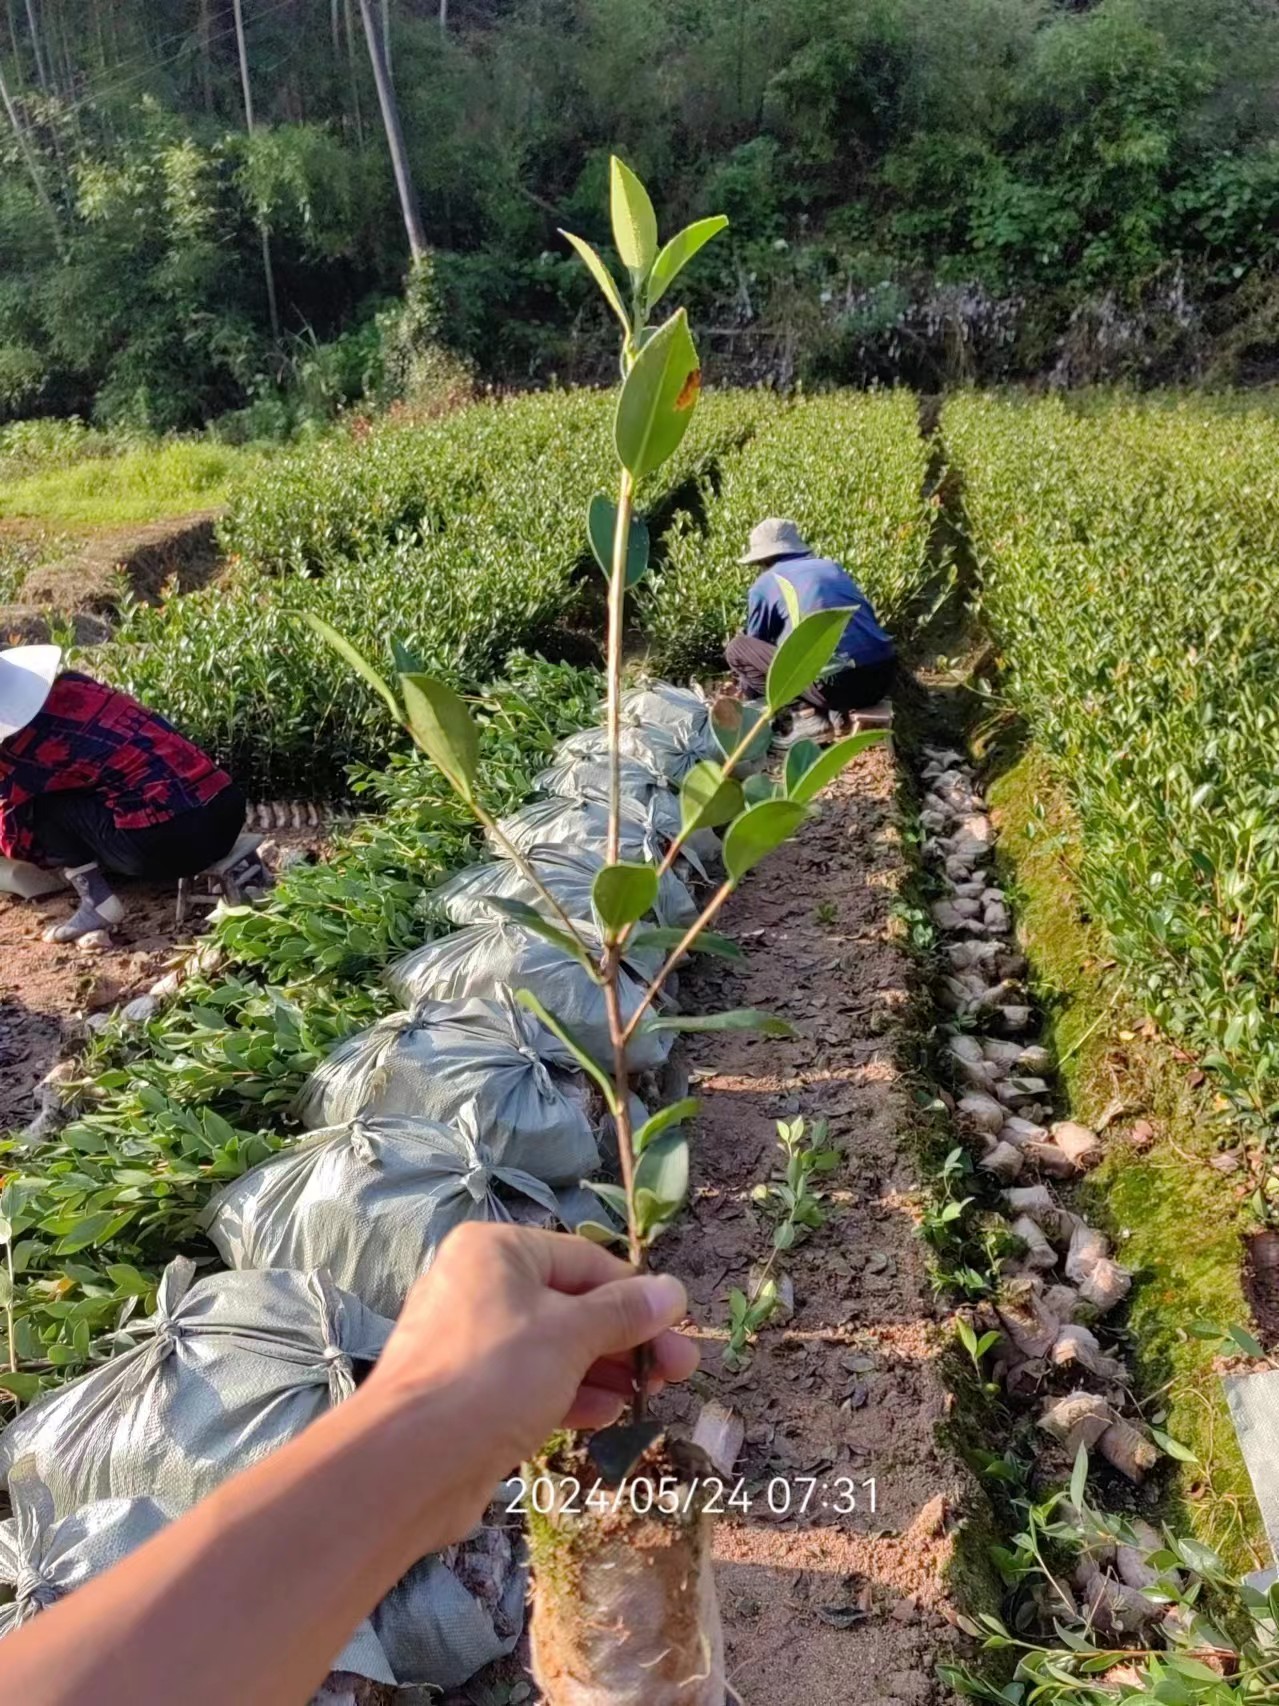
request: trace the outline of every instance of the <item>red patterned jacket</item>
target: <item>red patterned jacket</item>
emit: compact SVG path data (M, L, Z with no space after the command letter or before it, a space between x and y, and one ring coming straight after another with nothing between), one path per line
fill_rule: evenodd
M183 812L206 803L230 784L230 777L164 719L127 695L76 672L64 672L57 677L46 703L33 721L0 745L0 852L12 859L40 862L32 831L30 803L38 795L59 790L88 790L98 794L120 829L138 829L165 822Z

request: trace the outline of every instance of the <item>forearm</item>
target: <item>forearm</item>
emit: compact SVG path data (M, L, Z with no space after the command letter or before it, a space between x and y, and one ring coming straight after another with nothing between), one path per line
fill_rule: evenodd
M467 1453L474 1430L465 1394L447 1386L409 1398L366 1388L258 1466L234 1478L120 1565L40 1616L0 1644L0 1698L32 1706L213 1706L303 1706L363 1617L417 1558L455 1539L473 1527L501 1470Z

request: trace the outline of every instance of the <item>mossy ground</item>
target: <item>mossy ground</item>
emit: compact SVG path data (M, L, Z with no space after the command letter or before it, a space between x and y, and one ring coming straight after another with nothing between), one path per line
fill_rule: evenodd
M1221 1115L1212 1106L1211 1093L1191 1084L1192 1068L1148 1028L1124 996L1100 932L1081 913L1074 863L1080 833L1041 756L1032 749L1017 755L988 787L988 799L998 818L1001 862L1045 1021L1044 1039L1058 1056L1061 1086L1073 1117L1094 1122L1116 1101L1152 1122L1157 1137L1142 1151L1122 1138L1132 1121L1118 1118L1107 1159L1083 1187L1090 1213L1115 1237L1118 1258L1138 1276L1128 1323L1129 1353L1140 1393L1167 1406L1166 1431L1194 1451L1196 1463L1176 1465L1164 1514L1218 1550L1240 1572L1269 1562L1264 1534L1213 1362L1216 1345L1186 1332L1196 1322L1227 1328L1250 1318L1240 1283L1244 1211L1230 1180L1208 1165L1222 1145Z
M0 517L36 520L54 526L97 528L150 522L221 505L241 478L261 464L263 453L260 448L241 448L198 440L172 440L130 449L116 455L87 457L72 463L42 470L8 483L0 499Z

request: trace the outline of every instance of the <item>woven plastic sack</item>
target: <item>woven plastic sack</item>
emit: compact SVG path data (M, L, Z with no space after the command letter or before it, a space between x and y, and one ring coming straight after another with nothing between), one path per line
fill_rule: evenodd
M624 725L639 727L662 727L694 736L700 743L714 746L714 736L711 730L709 702L699 688L682 688L665 682L653 682L646 686L629 690L621 699L621 712ZM713 756L713 752L707 749L706 756Z
M567 1025L599 1064L611 1066L612 1048L603 991L569 953L512 921L499 918L491 922L471 925L419 948L394 963L386 973L388 985L407 1008L425 1000L454 1001L493 996L500 985L530 989L550 1012ZM628 1048L628 1064L632 1072L658 1069L669 1055L673 1039L670 1034L640 1027ZM641 951L643 964L634 965L635 977L623 967L618 978L622 1016L628 1020L638 1009L647 982L660 969L658 954Z
M393 1325L335 1286L324 1271L221 1273L194 1282L195 1264L179 1257L164 1270L153 1315L128 1329L137 1346L31 1405L0 1436L0 1472L8 1476L15 1507L34 1498L33 1488L47 1488L55 1519L95 1500L149 1496L169 1515L179 1514L210 1492L227 1476L262 1459L355 1390L355 1364L375 1361Z
M650 724L642 726L625 722L620 730L619 751L623 757L638 759L662 775L670 785L677 786L697 762L722 757L707 718L703 724ZM606 763L609 751L608 730L602 726L580 730L561 741L556 749L556 758L587 757Z
M535 778L535 785L539 792L560 797L608 803L610 796L610 772L606 757L569 755L558 759ZM660 771L639 759L622 758L619 779L623 798L655 810L655 821L663 834L671 838L678 831L680 818L678 798Z
M604 802L589 800L572 801L556 795L529 803L501 821L498 827L504 840L526 854L540 847L555 846L586 849L606 858L610 810ZM656 798L645 805L624 797L619 820L619 857L626 862L660 865L678 831L678 823L671 827L671 812L660 808ZM685 843L675 867L683 879L692 872L704 879L706 872L695 843ZM495 835L489 835L490 846L503 857L507 849Z
M492 1523L477 1530L463 1542L419 1562L385 1597L373 1614L373 1627L401 1686L428 1684L444 1689L460 1687L481 1668L513 1650L522 1632L528 1573L511 1530Z
M224 1189L206 1209L202 1220L224 1260L235 1269L322 1267L370 1308L390 1317L398 1316L409 1288L430 1264L445 1236L464 1221L508 1221L514 1218L498 1189L532 1201L547 1224L559 1222L558 1204L551 1189L528 1173L498 1164L479 1138L473 1105L466 1107L453 1126L396 1118L361 1120L318 1133L275 1154Z
M493 999L425 1003L381 1021L346 1040L314 1071L300 1093L296 1112L310 1130L347 1124L357 1118L410 1118L450 1125L471 1102L478 1132L499 1166L520 1168L549 1184L575 1184L596 1171L600 1162L586 1083L568 1051L515 1001L509 989L499 988Z
M0 1605L0 1637L7 1635L117 1563L151 1539L169 1519L151 1498L97 1500L58 1520L50 1517L51 1503L44 1489L34 1489L34 1501L22 1504L13 1518L0 1524L0 1586L10 1588L13 1598ZM331 1668L392 1686L397 1681L369 1621L363 1621Z
M515 863L503 860L465 868L431 892L431 906L458 925L492 920L499 913L487 903L494 898L519 900L546 915L550 910L544 898ZM600 853L544 846L527 854L527 861L568 919L596 919L592 901L593 879L606 863ZM672 871L663 874L652 914L660 925L684 928L697 917L697 909L688 888Z

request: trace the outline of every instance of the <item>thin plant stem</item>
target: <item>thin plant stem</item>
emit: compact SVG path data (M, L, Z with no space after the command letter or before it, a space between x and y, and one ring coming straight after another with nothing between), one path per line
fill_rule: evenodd
M18 1361L16 1347L16 1326L15 1297L16 1277L13 1252L13 1240L11 1236L5 1244L8 1279L8 1294L6 1302L6 1328L8 1341L9 1367L11 1373L18 1373ZM14 1403L18 1402L15 1394Z
M645 991L624 1031L623 1042L629 1042L644 1014L660 994L663 985L702 932L708 927L735 888L735 884L730 879L720 886L696 920L691 924Z
M559 921L583 950L589 952L591 944L585 941L561 905L537 875L535 869L522 851L513 844L490 813L471 796L467 803L483 829L496 841L505 857L511 861L544 901L550 906Z
M621 674L626 571L633 504L634 485L630 471L624 469L621 476L609 592L607 653L607 679L608 687L607 720L610 773L609 819L607 849L608 864L618 863L620 844L621 789Z

